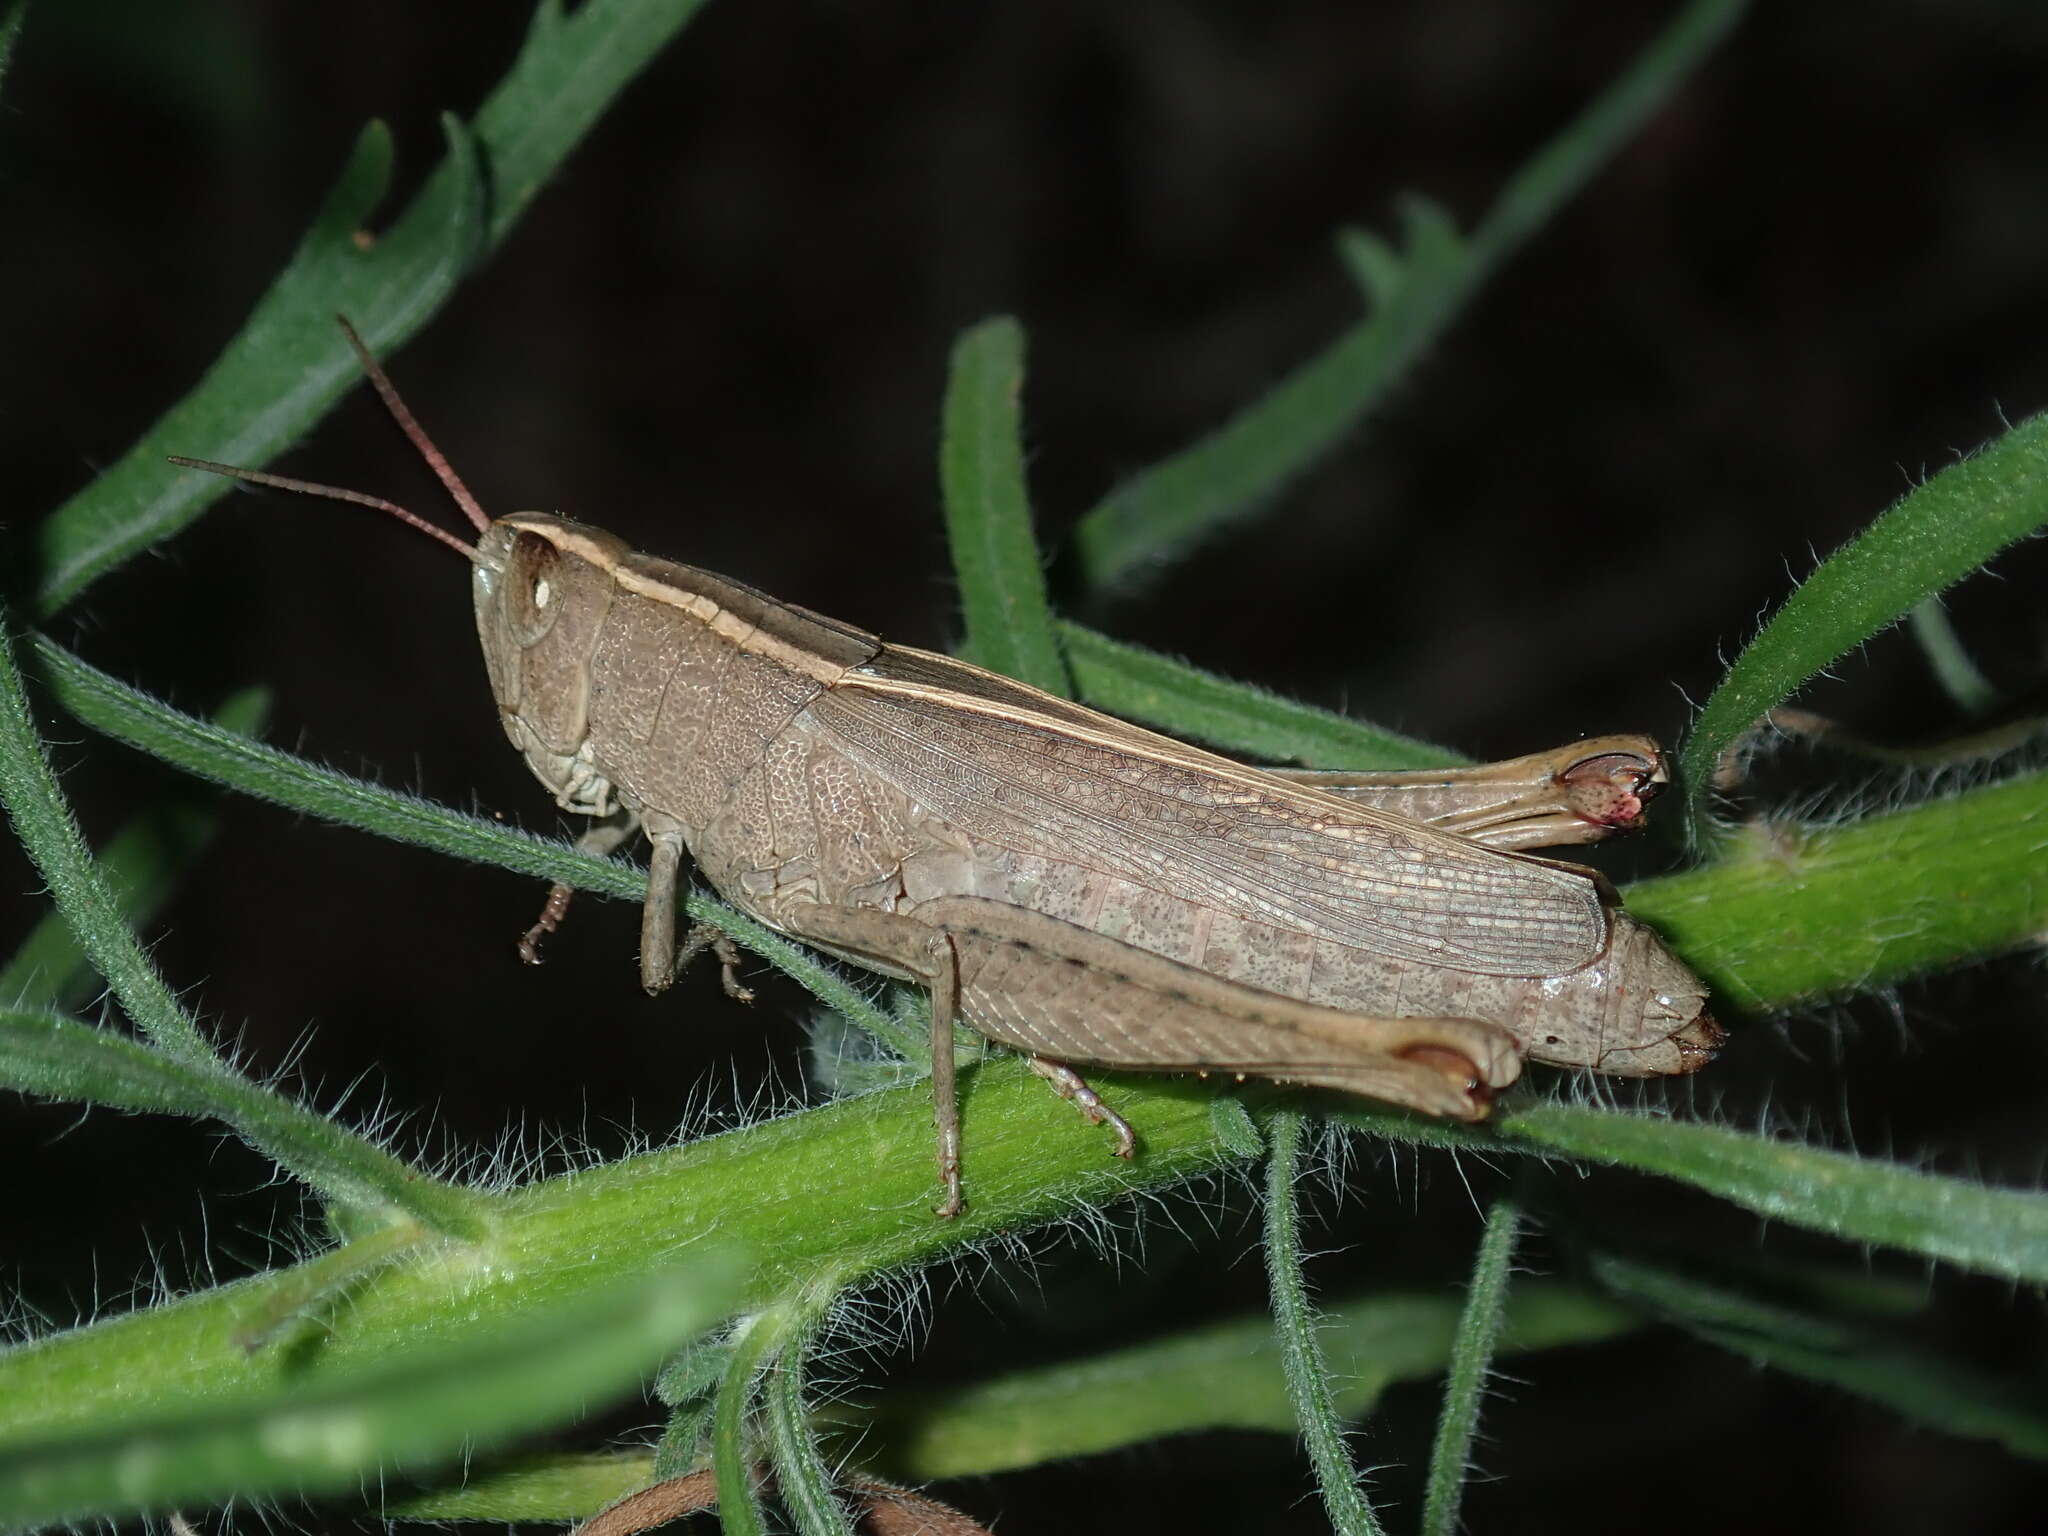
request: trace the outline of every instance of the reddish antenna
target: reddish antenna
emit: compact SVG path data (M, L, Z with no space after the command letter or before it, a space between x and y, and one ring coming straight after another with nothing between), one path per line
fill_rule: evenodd
M346 316L335 317L363 370L395 421L478 531L487 531L492 521L445 457L417 422ZM253 484L378 509L451 547L473 563L479 558L475 547L424 518L388 500L365 493L215 462L173 455L169 462Z

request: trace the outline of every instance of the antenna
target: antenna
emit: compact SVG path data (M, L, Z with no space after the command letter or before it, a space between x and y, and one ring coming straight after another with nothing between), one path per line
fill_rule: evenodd
M396 423L479 532L488 530L492 520L403 402L395 388L348 319L337 314L336 319L360 365ZM169 461L182 467L206 471L252 484L381 510L452 548L474 564L479 558L476 547L398 504L366 493L216 462L173 455Z

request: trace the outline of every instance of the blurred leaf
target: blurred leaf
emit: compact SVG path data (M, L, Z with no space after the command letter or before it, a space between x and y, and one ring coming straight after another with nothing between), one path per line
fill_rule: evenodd
M538 1307L514 1324L472 1327L417 1344L400 1358L341 1377L186 1405L179 1412L109 1420L89 1429L14 1436L0 1442L0 1520L14 1526L161 1512L181 1504L353 1488L390 1471L433 1464L527 1431L582 1415L591 1403L624 1393L660 1357L719 1318L737 1289L735 1267L695 1253L689 1271L609 1289L597 1296Z
M651 1483L657 1476L654 1457L644 1450L591 1453L528 1454L499 1462L482 1460L467 1466L448 1484L387 1500L382 1512L388 1520L527 1522L566 1522L584 1520L601 1508Z
M1086 584L1100 591L1148 574L1223 525L1256 512L1290 480L1305 472L1379 405L1420 355L1444 332L1488 277L1587 182L1670 96L1741 15L1743 0L1693 0L1637 60L1511 179L1469 241L1461 241L1446 214L1423 198L1403 203L1404 250L1368 235L1348 235L1342 252L1373 306L1368 317L1214 432L1122 484L1082 518L1073 544Z
M1944 1354L1897 1325L1886 1328L1803 1309L1651 1263L1599 1251L1587 1261L1595 1278L1621 1299L1712 1344L1763 1365L1850 1391L1881 1403L1911 1421L1955 1435L1992 1440L2018 1455L2048 1460L2048 1388L2042 1359L2014 1360L1997 1373Z
M1146 1341L955 1387L885 1392L870 1408L835 1405L824 1411L840 1437L883 1474L914 1481L984 1475L1142 1444L1169 1434L1235 1429L1297 1434L1272 1318L1260 1313L1202 1325ZM1426 1379L1447 1369L1461 1312L1459 1296L1449 1292L1366 1292L1322 1309L1317 1337L1326 1356L1340 1414L1353 1422L1370 1412L1391 1383ZM1531 1280L1513 1287L1507 1306L1503 1348L1518 1353L1600 1340L1641 1328L1635 1314L1584 1287L1553 1280Z
M0 16L0 86L4 86L5 80L12 61L13 52L21 34L27 11L27 0L15 0Z
M1998 691L1978 667L1960 639L1939 597L1929 597L1914 606L1908 616L1912 633L1944 693L1965 716L1974 717L1990 712L1998 703Z

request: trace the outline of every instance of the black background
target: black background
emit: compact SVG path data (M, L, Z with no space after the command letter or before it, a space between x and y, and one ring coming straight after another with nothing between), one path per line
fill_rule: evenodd
M933 466L946 353L959 329L997 311L1026 323L1032 484L1045 546L1117 479L1210 427L1352 321L1359 305L1330 244L1342 223L1388 228L1398 192L1425 191L1470 224L1509 174L1647 42L1664 10L1617 4L721 4L643 75L491 261L392 365L402 389L490 509L555 509L907 642L943 646L956 632ZM1633 727L1675 739L1734 651L1798 576L1918 479L2047 402L2048 11L1988 3L1767 6L1491 286L1369 427L1255 525L1220 538L1148 594L1079 611L1112 633L1484 755ZM0 435L11 537L74 491L193 383L285 259L366 117L393 123L407 188L438 156L437 110L472 110L519 44L519 6L51 1L35 10L0 99ZM506 1125L563 1128L616 1152L627 1121L663 1135L690 1094L740 1104L799 1084L799 997L731 1015L703 975L654 1004L633 985L634 914L587 902L538 974L510 958L539 893L516 881L227 799L218 840L152 933L164 971L262 1066L314 1031L300 1069L329 1096L359 1075L433 1147L489 1145ZM464 571L423 541L342 508L235 496L162 552L102 583L53 627L98 664L197 709L252 681L273 689L272 741L545 830L555 818L499 734L475 654ZM2036 1469L1662 1333L1511 1366L1468 1505L1474 1529L2037 1530ZM1767 1100L1792 1123L1999 1179L2038 1177L2044 1022L2037 962L2013 959L1844 1011L1745 1029L1712 1084L1738 1120ZM0 1122L8 1184L0 1253L30 1304L60 1321L164 1269L174 1284L262 1261L291 1201L246 1151L196 1127L70 1112L13 1104ZM1233 1194L1218 1238L1156 1241L1152 1276L1100 1285L1085 1254L1052 1254L1048 1294L977 1264L888 1379L933 1381L1109 1341L1171 1314L1259 1304ZM945 1492L1006 1531L1319 1528L1296 1452L1277 1437L1217 1434ZM1400 1190L1368 1151L1318 1281L1455 1285L1478 1222L1449 1165L1402 1157ZM2048 645L2038 544L1958 592L1953 611L1992 678L2019 701L2038 691ZM1935 739L1958 725L1907 639L1887 635L1806 696L1887 739ZM360 391L280 467L432 507L433 486ZM59 720L56 753L96 837L169 776ZM1946 1332L2010 1365L2040 1341L2034 1298L1944 1276ZM1749 1252L1751 1228L1648 1183L1586 1193L1567 1179L1559 1199ZM1360 1443L1410 1525L1434 1389L1401 1389Z

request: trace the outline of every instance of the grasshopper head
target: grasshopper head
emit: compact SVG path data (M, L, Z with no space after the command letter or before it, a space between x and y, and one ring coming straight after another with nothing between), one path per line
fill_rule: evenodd
M586 741L593 662L614 591L612 572L628 548L611 534L548 514L527 511L498 519L479 538L473 576L473 595L479 638L503 725L538 777L567 808L608 813L610 787L581 756Z

